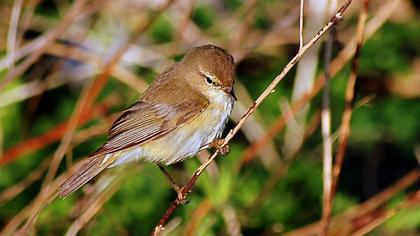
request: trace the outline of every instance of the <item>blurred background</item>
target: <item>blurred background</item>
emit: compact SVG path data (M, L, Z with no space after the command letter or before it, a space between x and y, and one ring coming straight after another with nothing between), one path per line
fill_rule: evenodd
M106 132L122 110L135 102L153 79L169 65L178 60L192 47L208 43L221 46L234 55L237 68L235 88L238 98L227 130L232 127L299 50L299 27L300 1L250 0L185 0L171 1L124 0L118 1L96 0L2 0L0 7L0 225L1 235L29 234L46 235L146 235L151 232L176 195L156 165L141 162L109 170L66 199L52 199L54 190L82 160L106 140ZM336 156L345 105L345 93L351 71L351 59L355 52L355 36L363 1L354 1L332 34L328 33L312 47L254 113L231 142L230 155L218 157L197 182L187 204L179 207L166 226L162 235L315 235L319 233L319 224L325 204L323 200L323 161L328 140L332 141L332 156ZM419 0L370 0L364 37L366 41L361 49L352 105L350 133L332 210L329 235L420 235L419 161L420 155L420 42ZM304 5L303 38L306 43L326 23L343 1L325 0L305 0ZM212 153L204 150L197 157L169 167L169 171L179 184L185 184L200 164ZM330 111L330 139L323 137L322 106ZM326 70L331 81L324 87Z

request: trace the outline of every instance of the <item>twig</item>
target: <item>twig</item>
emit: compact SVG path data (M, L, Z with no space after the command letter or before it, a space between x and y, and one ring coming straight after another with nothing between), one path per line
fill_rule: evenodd
M129 39L123 44L106 65L102 73L98 75L98 77L89 84L84 93L80 96L78 104L73 113L70 119L66 135L56 152L52 162L53 166L49 170L49 176L54 176L59 164L71 141L73 136L74 130L79 122L80 117L90 110L93 104L95 99L108 79L110 72L129 47L133 41L137 40L138 36L148 29L158 16L168 7L172 4L174 0L169 0L150 16L147 21L143 23ZM58 186L57 183L57 179L50 184L47 180L46 185L36 199L35 206L29 209L29 213L25 213L30 216L27 222L20 231L25 232L29 229L34 222L40 210L42 210L49 198L43 197L42 193L46 192L50 194L55 193ZM55 194L51 197L54 198Z
M372 211L382 205L392 197L404 189L416 183L420 178L420 169L414 169L396 182L378 194L366 201L360 204L349 209L344 213L332 219L332 229L340 228L342 225L347 226L349 222L356 218L364 215ZM287 236L299 236L303 235L308 236L315 235L319 233L319 229L321 225L320 221L294 230L284 235ZM346 235L344 234L335 234L338 235Z
M36 6L39 4L40 0L30 0L26 3L25 8L22 17L20 29L20 31L17 37L17 45L19 45L22 43L24 35L26 31L29 27L31 22L32 17L34 13Z
M0 166L5 165L15 160L19 157L31 152L36 151L62 138L66 131L68 125L68 121L64 121L48 131L38 136L27 139L19 143L13 147L7 150L3 154L2 159L0 159ZM98 105L87 113L82 116L79 122L80 125L96 117L101 114L105 113L107 109L107 105L100 104L102 105Z
M12 218L2 230L0 233L0 235L15 235L14 233L19 226L27 219L29 218L28 222L32 221L43 207L47 205L49 201L53 200L55 197L56 190L62 182L66 178L70 175L70 173L80 167L83 162L84 161L80 161L65 173L56 178L55 180L43 188L30 204L27 205ZM24 232L30 225L27 223L19 232Z
M304 44L303 31L303 26L304 4L304 0L301 0L300 2L300 6L299 23L299 50L301 50Z
M191 215L191 219L185 228L184 233L183 235L188 236L198 235L197 234L197 226L200 225L200 221L207 215L209 211L213 209L214 206L212 204L209 199L206 198L201 202L193 212Z
M257 154L259 150L263 147L279 133L285 127L285 122L293 116L292 113L288 113L281 116L276 120L273 123L266 134L247 148L244 153L243 159L249 161ZM394 12L394 11L399 4L401 0L390 0L378 10L376 16L370 20L368 24L367 23L365 38L371 37L386 21ZM331 76L335 75L343 68L347 61L351 59L355 52L356 44L355 45L356 39L352 38L349 42L338 54L331 62L329 66L329 72ZM306 94L305 96L291 104L291 109L294 114L295 113L300 110L319 93L325 84L325 78L323 74L320 74L317 79L311 91Z
M329 67L328 67L332 57L333 44L336 37L336 27L333 26L330 31L325 50L324 62L325 84L323 90L322 106L321 115L321 120L323 144L323 204L322 217L321 221L325 221L329 219L326 217L330 211L331 207L331 202L329 198L330 194L332 178L332 148L331 125L330 95L330 81L331 77L329 71ZM324 228L321 227L320 235L327 235L327 227L328 223L326 221L324 224ZM334 12L336 7L336 3L331 2L331 5L335 5L330 7L330 9L334 9Z
M403 201L398 204L397 206L390 209L386 209L379 214L376 212L370 212L363 218L368 218L369 222L361 227L356 226L351 229L351 235L356 236L361 236L365 235L392 217L400 211L400 210L415 206L417 208L419 203L420 197L420 190L417 190L416 192L408 194Z
M107 182L108 185L103 189L103 191L96 194L92 196L92 200L87 207L83 212L71 225L68 229L65 235L68 236L76 235L102 207L113 195L117 191L121 185L122 180L126 177L123 173L118 173L120 174L113 177L115 178L108 181Z
M267 96L271 94L274 89L290 70L298 61L307 50L318 41L321 36L335 23L342 19L343 14L350 4L351 4L352 0L347 0L341 7L337 12L321 29L309 42L302 47L302 48L292 59L285 67L283 70L271 83L257 99L254 103L249 109L242 117L237 124L226 136L222 145L222 147L228 144L228 143L235 135L239 130L244 123L253 112L262 102ZM198 178L205 169L216 157L220 153L217 149L210 158L198 168L181 192L185 198L187 194L191 189L195 183ZM167 210L152 233L152 235L159 235L160 232L164 230L164 225L169 218L173 213L180 203L181 199L177 199L171 203Z
M330 98L330 85L329 81L331 77L328 71L328 66L331 60L332 51L333 43L335 36L335 26L330 31L328 39L325 50L324 66L325 76L325 83L322 96L322 104L321 119L322 133L323 155L323 198L322 219L327 221L325 209L330 209L329 205L331 201L329 199L331 187L331 181L332 173L331 175L332 163L332 149L331 126L331 121ZM322 228L320 235L327 235L327 228ZM327 223L324 224L326 227Z
M12 199L19 194L34 182L42 177L44 173L47 169L48 168L49 158L45 158L39 166L25 177L23 180L4 190L0 193L0 206L4 205L7 202Z
M16 44L18 31L18 22L19 24L20 13L22 8L22 4L23 0L15 0L14 2L12 11L10 19L8 35L7 36L7 53L10 58L10 59L7 64L9 68L13 68L14 66L14 57L16 48Z
M49 32L44 41L42 41L41 46L30 56L26 59L18 66L12 70L6 75L4 79L0 81L0 90L2 89L15 78L20 75L30 67L35 61L39 59L51 43L63 33L67 30L72 23L81 16L88 12L84 10L85 6L85 0L77 0L64 18L58 26L53 30Z
M102 72L91 82L87 86L82 92L73 113L70 118L66 133L57 149L51 162L51 166L47 173L44 183L47 183L52 180L65 153L71 142L74 132L78 125L81 116L88 111L93 106L94 100L108 80L109 76L116 65L133 42L137 40L139 36L149 28L154 21L174 0L168 0L164 5L143 24L134 33L116 52L110 60L105 66Z
M353 102L355 91L355 86L358 69L361 48L363 44L366 21L368 13L368 8L369 0L364 0L362 8L360 13L359 18L356 35L356 49L355 54L352 60L351 69L351 73L348 81L347 86L345 93L345 107L340 128L340 133L338 147L332 173L332 179L331 188L329 192L330 194L328 198L329 201L328 206L323 214L323 226L321 227L325 229L325 234L329 233L328 232L328 225L332 207L341 171L342 166L344 161L344 157L350 133L350 123L352 114L353 106Z
M293 102L305 96L305 94L311 90L315 80L319 59L319 52L322 44L317 44L301 59L297 65L291 98L292 103ZM284 137L282 148L284 158L287 159L295 155L302 145L307 116L308 116L309 108L309 104L302 109L293 116L296 121L294 125L288 121ZM306 37L315 34L319 28L323 26L327 16L334 15L335 11L328 15L329 4L330 0L308 0L307 5L308 12L305 18L305 26L304 33Z

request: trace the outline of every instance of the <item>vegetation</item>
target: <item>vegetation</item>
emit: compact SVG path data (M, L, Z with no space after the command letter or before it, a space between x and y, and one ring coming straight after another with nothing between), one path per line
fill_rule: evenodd
M0 5L0 174L0 235L24 234L51 235L147 235L151 233L176 195L155 164L140 162L108 170L65 200L53 198L55 189L86 157L106 140L106 132L122 110L135 102L151 81L169 65L181 58L189 48L206 43L220 45L234 55L237 66L236 91L238 98L227 133L299 50L299 1L238 0L214 1L163 1L159 4L146 1L109 1L103 0L37 1L5 0ZM333 203L328 235L368 234L373 235L416 235L420 233L420 194L418 186L420 175L420 34L419 3L407 0L365 1L369 3L368 15L360 57L353 57L355 49L336 65L324 61L327 34L317 43L320 47L313 62L316 69L313 75L315 86L323 85L326 66L332 70L328 93L334 156L341 143L346 90L351 72L357 72L354 98L351 102L350 134ZM323 165L325 139L321 130L322 91L312 98L291 99L300 68L293 68L253 114L230 143L230 153L226 156L219 156L199 178L188 197L188 204L179 206L167 223L162 235L315 235L323 228L316 224L325 213ZM337 34L333 41L332 62L345 48L356 44L354 38L363 8L362 1L354 1L336 26ZM215 150L208 150L191 159L167 168L179 185L185 184L198 167ZM302 143L294 154L287 154L287 132L302 134ZM304 43L314 37L306 34L312 18L310 1L304 1ZM300 122L298 111L302 101L310 106ZM357 69L352 68L352 57L360 63ZM302 124L305 130L298 130L296 124ZM291 108L294 115L287 117ZM289 124L282 125L286 118ZM325 17L323 24L331 17Z

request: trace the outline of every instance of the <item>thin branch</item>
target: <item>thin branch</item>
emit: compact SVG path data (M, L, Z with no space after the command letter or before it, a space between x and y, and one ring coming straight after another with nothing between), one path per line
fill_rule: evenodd
M303 25L304 9L304 0L301 0L300 2L300 6L299 23L299 50L301 50L304 44L303 29Z
M26 177L19 182L11 186L4 190L0 193L0 206L4 205L6 203L22 192L24 190L33 183L42 177L44 173L47 169L48 168L49 158L44 158L44 159L40 165L34 170L30 173L26 175Z
M82 115L90 110L96 97L108 80L109 76L118 62L129 48L131 44L137 40L139 36L149 28L155 20L174 0L168 0L158 11L150 16L146 22L141 25L134 33L116 52L97 77L84 88L72 115L71 115L67 129L62 141L57 149L51 162L51 166L47 173L44 183L47 183L52 180L64 155L70 144L76 128Z
M285 124L293 115L295 113L300 110L319 93L325 84L325 78L323 74L320 74L317 79L311 91L300 99L291 104L291 109L293 113L288 113L281 116L276 120L273 123L266 134L247 148L244 153L243 158L244 160L249 161L253 159L260 149L266 145L270 141L284 128ZM394 12L394 11L400 3L400 0L390 0L378 10L376 16L370 20L368 24L367 23L365 38L371 37L386 21ZM331 62L329 66L329 72L331 76L336 75L339 71L343 69L347 61L349 61L354 55L356 47L356 38L352 38L349 42L338 54Z
M14 235L17 228L23 224L21 223L28 219L29 219L27 223L20 231L21 232L25 231L29 227L28 222L33 221L39 211L44 207L51 201L56 198L56 190L61 183L74 171L79 168L83 163L83 161L79 161L79 162L72 166L69 170L58 177L52 182L43 188L30 204L27 205L14 216L3 228L0 233L0 235Z
M18 66L12 70L6 75L4 79L0 81L0 90L2 89L15 78L19 76L31 66L35 61L39 59L52 42L68 29L71 24L80 17L87 13L86 8L86 0L77 0L64 18L58 26L54 30L50 31L42 42L40 47L30 56L26 59Z
M331 188L332 150L331 125L331 117L329 97L329 76L326 69L326 83L323 90L323 103L321 124L322 124L323 151L323 215L323 219L330 206L329 204L330 202L329 198L330 194L329 192ZM332 37L330 35L330 39L327 44L327 50L326 54L331 53ZM326 235L326 229L323 229L321 235ZM324 59L328 63L329 59ZM328 58L329 56L325 56Z
M22 9L22 4L23 0L15 0L13 6L10 19L8 35L7 36L7 53L10 58L10 59L7 64L8 64L9 69L14 67L14 58L16 47L17 37L18 31L18 27L21 9Z
M28 216L30 217L26 223L19 232L26 232L34 223L40 211L47 205L49 200L54 199L56 194L57 184L57 180L52 181L52 178L54 176L60 162L71 142L74 132L81 117L90 110L94 102L94 100L101 90L107 81L109 76L115 65L134 41L145 31L147 30L162 12L174 2L174 0L169 0L162 6L160 6L158 10L154 11L151 15L133 34L117 51L104 68L101 74L98 75L96 79L90 82L80 97L77 105L69 121L66 133L58 149L57 149L51 162L53 164L50 168L46 178L45 187L43 187L41 192L36 199L35 206L31 207L28 213L23 217ZM50 198L43 196L45 192L49 194ZM51 184L48 180L48 177L51 179Z
M393 184L371 198L366 201L347 210L343 213L333 218L331 223L332 229L336 235L349 235L347 234L339 233L335 231L336 229L340 230L340 228L349 226L349 222L351 222L355 219L367 214L373 211L382 205L398 193L410 186L416 183L420 178L420 169L417 168L408 173ZM287 236L299 236L303 235L308 236L316 235L320 232L321 222L317 222L294 230L284 235Z
M13 147L7 150L3 154L2 159L0 159L0 166L5 165L15 160L19 157L25 154L36 151L62 138L66 131L68 126L68 121L64 121L51 129L40 135L35 137L29 138L19 143ZM87 113L82 116L79 122L79 125L83 124L95 117L105 114L108 109L109 104L98 104L92 109Z
M351 73L348 81L346 90L345 95L345 107L340 128L340 133L338 147L332 173L332 180L330 193L329 200L329 206L324 214L323 228L326 229L325 233L329 232L328 231L328 224L335 195L341 171L342 166L344 161L344 157L350 133L350 125L353 107L353 101L355 93L355 86L359 64L360 54L364 39L365 29L368 12L369 0L364 0L363 3L359 18L356 35L356 49L355 54L352 60L351 69Z
M208 200L207 198L202 201L192 213L191 215L191 219L185 227L184 234L182 235L186 236L190 236L197 235L197 228L200 224L203 218L207 215L209 211L211 211L214 207L209 199Z
M332 148L331 125L330 95L330 81L331 77L329 71L329 66L332 56L333 43L336 37L336 27L332 27L329 33L328 39L326 43L324 62L325 84L323 90L322 108L321 115L321 120L323 144L323 202L322 221L328 221L327 215L331 208L331 202L329 198L330 194L332 178L332 164L333 160L332 155ZM324 222L325 227L321 229L320 235L327 235L327 227L328 223ZM334 7L334 11L336 6L332 6L331 6L330 10ZM336 5L332 1L330 5Z
M68 229L65 235L70 236L76 235L102 207L113 195L117 191L121 185L121 183L125 176L120 172L119 175L113 176L115 178L107 181L106 185L103 190L103 191L92 197L93 201L88 203L90 204L87 207L79 217L75 220L73 222Z
M327 24L323 26L319 32L306 44L302 48L292 59L285 67L281 73L277 76L242 117L237 124L226 136L222 145L223 146L227 145L229 141L233 138L248 118L257 108L267 96L269 96L278 84L298 61L306 51L318 41L321 37L331 26L337 22L342 19L343 14L350 4L351 4L352 0L347 0L342 6L333 17L329 20ZM184 197L186 197L187 193L190 192L196 181L201 174L206 168L216 157L219 153L218 149L208 160L199 167L184 187L181 192ZM152 235L157 235L164 230L164 225L172 214L179 205L181 199L177 199L172 202L165 213L152 233Z

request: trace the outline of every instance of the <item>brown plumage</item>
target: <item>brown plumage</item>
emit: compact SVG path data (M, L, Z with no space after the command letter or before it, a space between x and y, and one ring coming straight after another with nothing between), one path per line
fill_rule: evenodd
M109 166L118 165L132 160L141 158L146 160L168 164L184 159L183 155L191 156L208 145L208 139L215 138L220 135L232 107L234 94L232 89L234 72L234 64L233 59L224 49L211 45L204 46L195 48L188 52L184 58L170 67L160 75L145 92L139 101L123 112L110 129L108 141L96 151L92 153L85 163L59 187L59 197L66 197ZM228 102L226 105L213 102L214 98L219 99L219 96ZM186 149L183 143L176 143L183 140L191 143L191 149ZM221 121L211 121L226 110L227 114L220 117ZM216 127L206 127L206 122L210 125ZM191 142L185 138L192 136ZM202 136L200 132L204 132Z

